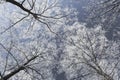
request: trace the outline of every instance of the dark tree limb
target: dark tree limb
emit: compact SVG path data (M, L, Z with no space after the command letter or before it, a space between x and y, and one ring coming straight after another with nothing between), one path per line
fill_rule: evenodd
M39 55L35 56L30 59L25 63L19 67L8 74L2 77L2 79L0 79L1 80L7 80L16 74L23 70L25 70L27 65L32 61L38 57L38 56Z
M6 0L6 2L8 2L14 5L15 5L20 8L24 11L30 14L35 18L37 18L37 14L33 12L30 12L32 11L28 9L23 6L23 3L21 4L18 2L14 0Z

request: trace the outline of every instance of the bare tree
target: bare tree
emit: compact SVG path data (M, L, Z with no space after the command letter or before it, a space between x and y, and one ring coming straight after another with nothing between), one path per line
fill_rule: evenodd
M19 79L31 79L38 80L53 79L52 76L51 67L53 62L52 58L54 53L54 48L53 44L51 47L51 44L49 40L55 35L53 33L51 36L51 32L57 34L51 28L59 24L60 24L60 19L61 19L67 15L63 15L59 5L56 0L20 0L22 1L14 0L5 0L3 4L0 5L6 4L5 8L6 7L10 6L14 7L12 9L14 10L15 8L15 12L11 12L11 18L7 18L11 21L7 24L10 24L9 27L3 26L4 29L1 28L0 33L0 48L1 46L0 53L0 63L1 61L0 68L0 80L5 80L12 79L10 80ZM59 23L56 22L59 21ZM13 17L12 15L13 13ZM50 30L50 34L49 32Z
M42 24L46 25L50 31L54 33L50 27L51 27L51 24L55 24L56 22L56 18L57 20L62 18L66 16L66 15L61 14L63 13L58 13L55 11L54 10L54 14L50 14L50 11L51 13L54 9L58 8L59 10L60 6L58 5L58 1L56 0L49 1L49 0L42 1L36 0L28 1L30 0L15 1L17 0L7 0L4 2L9 3L10 3L18 8L20 8L22 10L22 14L21 12L20 15L24 14L23 15L19 20L15 22L10 26L0 33L2 34L14 26L18 23L29 17L32 17L30 18L34 20L32 21L37 21L41 23Z
M93 25L98 24L102 25L102 26L106 31L106 35L108 39L113 40L118 40L120 39L119 34L120 36L119 31L120 31L119 27L120 23L119 25L120 18L119 16L120 6L119 8L120 4L119 0L91 0L91 2L94 1L94 3L91 3L90 8L91 6L90 11L91 13L89 17L91 18L88 20L88 25Z
M68 61L69 62L65 63L69 65L66 65L68 70L70 69L72 71L70 75L72 76L71 80L75 80L73 79L79 80L77 79L84 80L94 80L92 79L99 80L114 80L119 79L119 62L120 58L118 57L119 53L119 42L117 42L117 43L113 41L111 42L107 40L104 34L105 32L100 29L100 27L98 27L95 29L88 29L84 27L86 26L79 27L82 25L77 24L73 25L76 26L75 28L71 29L71 37L69 32L69 35L68 40L70 40L69 42L70 44L66 46L68 53L67 52L68 56L66 59L68 59ZM75 75L72 75L73 74Z

